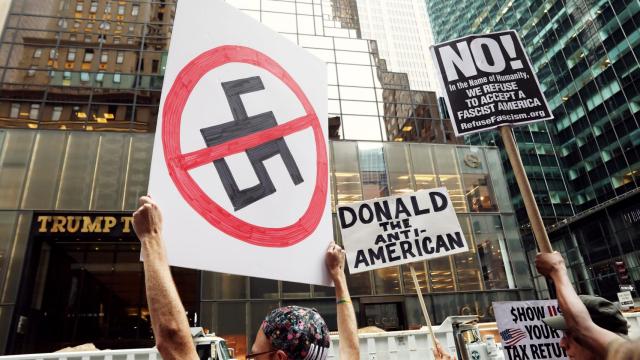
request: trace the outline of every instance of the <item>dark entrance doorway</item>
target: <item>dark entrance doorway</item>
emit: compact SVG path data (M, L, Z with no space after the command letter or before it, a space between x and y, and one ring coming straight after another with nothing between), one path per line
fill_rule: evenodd
M150 347L154 345L151 323L146 301L143 266L140 260L140 245L130 225L130 214L35 214L22 283L9 345L8 353L26 353L49 352L68 347L91 342L101 349ZM199 271L175 268L173 274L184 304L193 322L193 316L199 305ZM68 222L71 217L79 222ZM67 218L62 226L62 218Z
M379 298L361 299L361 307L360 311L361 317L361 325L368 326L374 326L387 331L406 330L405 315L405 310L403 298L393 297L386 297L384 298Z

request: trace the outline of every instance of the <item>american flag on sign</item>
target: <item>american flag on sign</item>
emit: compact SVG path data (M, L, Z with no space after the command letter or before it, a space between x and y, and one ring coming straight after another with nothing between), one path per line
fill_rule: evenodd
M500 333L501 336L506 346L512 346L516 344L522 340L523 339L527 337L526 333L522 330L517 328L510 328L512 329L507 329L501 332Z

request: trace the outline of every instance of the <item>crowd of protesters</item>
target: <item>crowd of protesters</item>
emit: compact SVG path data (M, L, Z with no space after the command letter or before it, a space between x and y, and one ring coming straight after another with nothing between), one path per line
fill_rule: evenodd
M537 254L536 267L541 274L549 278L554 285L562 315L543 320L549 326L564 332L561 344L570 359L583 360L603 359L610 360L640 360L640 342L628 340L628 324L616 305L602 298L591 296L579 296L571 285L563 258L558 252ZM170 272L162 235L162 216L158 205L148 196L142 196L139 202L140 207L134 214L134 229L141 242L141 251L144 262L147 297L157 348L164 360L181 359L198 360L185 312ZM331 342L327 325L320 314L314 309L295 306L276 308L267 315L259 328L247 359L270 359L283 360L290 359L323 360L327 358ZM339 338L339 359L360 359L356 317L351 301L344 271L345 253L341 247L331 241L325 256L326 267L335 285L336 309ZM436 360L456 359L437 341L432 352Z

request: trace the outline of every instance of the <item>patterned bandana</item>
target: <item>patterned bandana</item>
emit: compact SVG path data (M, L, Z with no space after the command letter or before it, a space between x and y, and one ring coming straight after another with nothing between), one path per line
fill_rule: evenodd
M329 330L325 322L318 312L314 309L295 306L288 306L273 310L265 319L261 326L264 333L270 341L272 347L285 352L290 360L326 360L330 344Z

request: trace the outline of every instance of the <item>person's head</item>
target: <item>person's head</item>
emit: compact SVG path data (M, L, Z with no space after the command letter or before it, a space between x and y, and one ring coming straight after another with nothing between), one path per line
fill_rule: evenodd
M327 358L330 342L329 330L324 320L316 310L297 306L288 306L273 310L266 317L259 329L254 343L251 349L251 353L246 359L264 360L271 359L283 360L290 359L323 360Z
M628 333L628 323L617 306L613 303L603 298L594 296L580 295L580 298L586 307L594 324L602 328L610 331L622 337L626 337ZM598 359L594 351L591 350L589 344L585 343L578 334L577 329L569 329L565 321L564 317L561 315L544 319L543 322L552 328L563 331L564 335L561 340L560 345L567 353L569 359L586 359L584 360Z

